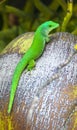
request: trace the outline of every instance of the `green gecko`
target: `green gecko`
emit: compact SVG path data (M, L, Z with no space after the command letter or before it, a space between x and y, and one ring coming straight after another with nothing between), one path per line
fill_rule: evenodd
M49 41L50 39L49 34L51 31L59 26L59 24L52 21L48 21L46 22L45 22L38 27L35 33L33 41L30 48L28 50L24 55L19 62L16 67L13 75L11 88L10 93L10 98L8 108L8 113L10 113L12 109L13 104L16 91L20 77L22 73L26 66L28 70L31 70L35 65L35 60L40 57L43 52L45 47L45 43Z

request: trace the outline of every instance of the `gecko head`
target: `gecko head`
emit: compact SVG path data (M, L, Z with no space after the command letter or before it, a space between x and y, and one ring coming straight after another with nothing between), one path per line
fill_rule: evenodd
M59 24L55 22L51 21L48 21L42 24L41 25L42 32L46 35L47 35L54 29L60 26L59 25Z

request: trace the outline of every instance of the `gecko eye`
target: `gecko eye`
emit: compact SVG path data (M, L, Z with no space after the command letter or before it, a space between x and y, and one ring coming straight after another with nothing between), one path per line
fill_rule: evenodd
M49 27L51 27L53 26L49 24Z

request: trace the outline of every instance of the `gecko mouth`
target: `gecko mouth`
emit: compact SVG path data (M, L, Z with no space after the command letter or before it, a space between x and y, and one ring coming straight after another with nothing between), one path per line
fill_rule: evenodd
M51 31L59 27L59 24L56 24L56 25L52 27L52 29L49 33L49 35L53 32Z
M57 23L56 25L52 27L52 30L57 28L58 26L59 28L59 24Z

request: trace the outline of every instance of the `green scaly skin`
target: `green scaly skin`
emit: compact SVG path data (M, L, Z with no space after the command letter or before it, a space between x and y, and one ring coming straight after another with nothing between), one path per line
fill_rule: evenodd
M59 24L52 21L48 21L44 23L39 26L36 31L34 37L32 44L29 50L24 54L23 58L21 58L21 59L16 67L15 71L14 72L14 76L13 74L11 89L10 94L10 98L8 108L8 113L10 113L12 109L12 107L14 100L15 95L19 80L22 73L26 66L28 70L31 70L35 65L35 60L39 57L40 57L43 52L45 47L45 43L49 41L49 39L50 39L48 34L51 32L49 31L51 31L59 26Z

